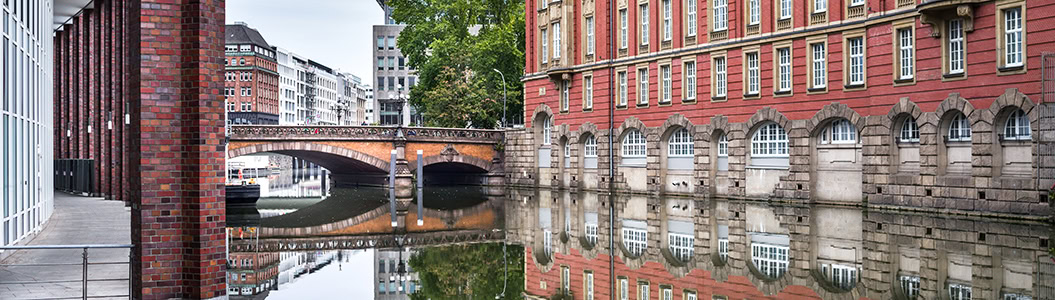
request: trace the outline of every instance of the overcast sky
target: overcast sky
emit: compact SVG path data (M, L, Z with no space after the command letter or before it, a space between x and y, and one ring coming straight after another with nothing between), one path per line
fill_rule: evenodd
M374 0L226 0L226 23L231 24L238 21L245 22L252 28L258 30L270 45L283 48L342 72L349 72L361 78L364 83L372 84L372 25L383 24L383 11Z

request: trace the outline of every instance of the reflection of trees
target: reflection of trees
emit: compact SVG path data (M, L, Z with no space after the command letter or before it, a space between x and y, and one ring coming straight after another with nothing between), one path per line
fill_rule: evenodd
M523 246L508 245L503 260L503 245L499 243L444 246L420 249L409 261L410 267L418 273L421 284L421 290L411 295L413 299L493 299L502 293L505 284L505 296L500 299L522 299L524 288L524 257Z

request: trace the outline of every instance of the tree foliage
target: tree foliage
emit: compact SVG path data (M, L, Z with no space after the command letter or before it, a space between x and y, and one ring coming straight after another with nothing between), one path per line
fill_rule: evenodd
M508 245L505 254L505 261L503 261L503 245L499 243L485 244L455 245L425 248L421 250L409 260L410 267L417 272L421 283L421 290L411 295L412 299L418 300L429 299L435 300L448 299L494 299L503 292L503 285L505 284L505 296L499 299L521 299L524 288L524 252L522 246Z
M525 29L523 1L501 0L391 0L387 3L393 8L392 16L397 22L406 24L397 41L399 48L419 77L418 84L411 88L410 103L423 113L427 126L494 128L502 118L504 85L507 94L507 119L522 115L522 85L520 77L524 70ZM505 76L504 80L492 69L500 70Z

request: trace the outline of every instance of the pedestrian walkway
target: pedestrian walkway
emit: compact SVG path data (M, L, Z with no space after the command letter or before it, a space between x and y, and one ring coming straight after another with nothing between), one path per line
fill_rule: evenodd
M91 197L76 196L55 191L54 213L43 229L26 245L116 244L130 244L130 212L126 210L123 202ZM0 283L9 282L70 280L82 280L82 266L49 266L45 267L11 266L11 264L70 263L82 263L82 249L72 250L18 250L0 261ZM82 286L81 282L61 283L0 284L0 299L37 299L41 298L82 297ZM122 280L89 283L89 296L124 295L129 294L128 279ZM89 267L89 279L109 279L128 278L128 264L123 264L109 265L93 265ZM128 262L129 249L89 249L89 262Z

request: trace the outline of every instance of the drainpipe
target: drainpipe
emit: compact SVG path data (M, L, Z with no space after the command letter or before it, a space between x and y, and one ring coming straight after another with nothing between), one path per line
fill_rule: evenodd
M609 37L608 80L608 127L609 171L608 190L609 202L614 202L614 186L612 180L614 177L614 144L613 140L614 118L614 99L613 94L615 89L613 87L614 71L614 67L613 63L616 52L616 40L613 29L616 23L613 7L616 3L615 1L609 1L607 7L607 11L609 24L607 31ZM614 230L614 205L609 203L609 262L610 295L614 298L616 294L615 286L614 259L615 255L614 242L615 233Z

